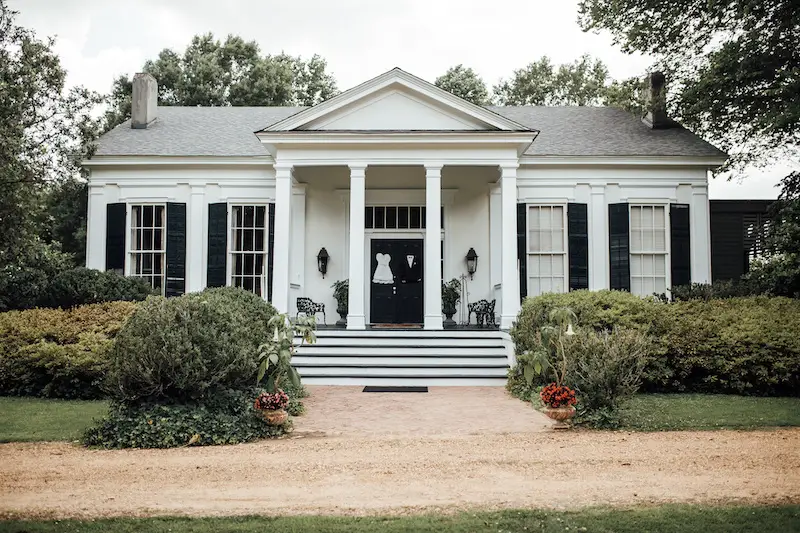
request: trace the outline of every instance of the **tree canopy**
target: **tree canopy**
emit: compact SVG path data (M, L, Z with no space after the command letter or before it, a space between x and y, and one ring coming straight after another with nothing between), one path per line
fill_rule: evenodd
M0 268L32 255L30 247L39 243L37 225L43 206L43 192L48 186L73 179L79 175L81 158L90 151L98 130L98 124L91 114L92 109L103 100L100 96L82 87L65 88L66 73L53 49L54 39L39 40L34 32L14 23L17 13L8 7L5 0L0 0Z
M436 78L435 83L436 86L477 105L485 105L489 103L489 95L487 87L482 78L472 69L460 64L450 68L440 77Z
M241 37L230 35L222 42L209 33L195 36L182 54L170 49L163 49L155 60L147 60L141 71L152 74L159 82L159 105L174 106L254 106L313 105L336 94L337 88L333 77L327 70L326 60L315 54L309 60L284 54L262 55L259 45L254 41L244 41ZM132 82L130 76L124 75L115 79L110 96L110 107L106 115L106 129L110 129L130 117Z
M714 141L734 155L731 161L732 167L771 162L775 156L796 155L800 137L800 5L797 0L721 0L712 2L701 0L582 0L579 6L579 22L585 31L607 30L625 52L637 51L654 56L671 81L671 105L674 115L699 134Z
M554 65L548 57L544 56L523 68L515 70L510 80L501 80L494 88L495 97L501 105L568 105L589 106L603 105L606 92L606 85L609 79L609 70L602 61L584 55L572 63L558 65Z

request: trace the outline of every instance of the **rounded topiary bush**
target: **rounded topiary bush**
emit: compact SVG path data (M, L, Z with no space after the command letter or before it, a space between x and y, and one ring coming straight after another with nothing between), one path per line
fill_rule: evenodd
M268 340L267 323L275 313L274 308L260 297L241 289L231 288L216 288L172 298L151 297L141 304L119 333L111 353L111 364L108 383L111 396L128 404L152 402L175 403L198 401L225 390L239 390L254 386L257 368L257 348Z
M112 301L141 301L155 293L150 285L141 279L125 277L110 271L102 271L80 267L62 271L51 280L39 298L39 306L69 308L81 305Z

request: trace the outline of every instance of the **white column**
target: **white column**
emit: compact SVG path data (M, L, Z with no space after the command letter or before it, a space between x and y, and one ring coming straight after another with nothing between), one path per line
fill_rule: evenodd
M275 165L275 207L273 265L273 280L272 303L280 313L289 313L290 259L291 229L291 213L293 170L292 165Z
M191 189L187 227L187 251L186 292L194 292L201 291L204 287L203 281L204 261L204 246L205 240L204 236L205 220L205 187L201 185L192 185Z
M590 199L588 228L589 248L589 289L594 291L609 288L608 263L608 230L607 223L608 219L604 185L592 185Z
M520 309L519 284L517 269L516 226L517 200L517 164L505 164L500 166L501 198L501 227L502 231L501 240L501 298L500 327L504 329L510 329Z
M365 314L364 290L365 282L364 278L365 270L365 233L364 229L365 203L365 175L366 165L350 165L350 205L349 220L350 224L349 239L349 283L347 329L365 329L366 325Z
M501 296L496 288L501 287L501 274L502 270L501 259L502 233L501 210L501 192L499 184L491 186L490 191L489 214L490 212L489 251L490 283L491 297L488 299L496 299L500 302Z
M706 185L692 187L692 199L690 209L690 235L691 257L691 281L698 283L711 283L711 277L710 217L708 190Z
M424 329L435 330L443 329L441 289L442 282L441 263L441 175L442 165L434 165L426 164L426 225L424 251Z
M107 210L104 186L98 185L90 184L89 189L87 219L87 234L86 267L101 270L105 270L106 266L105 256L106 252L105 248L106 236L106 214Z

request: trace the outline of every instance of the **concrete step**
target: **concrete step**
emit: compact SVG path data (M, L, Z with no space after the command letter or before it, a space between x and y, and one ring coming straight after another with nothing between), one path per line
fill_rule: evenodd
M357 330L335 329L320 329L316 331L317 338L328 337L344 337L389 338L408 337L431 338L452 338L456 339L473 338L491 338L500 339L509 334L499 330L435 330L413 329L379 329Z
M352 386L378 385L391 386L492 386L503 387L506 383L506 378L488 377L464 377L460 376L442 377L407 377L385 376L381 377L369 376L349 376L345 377L337 376L311 376L302 378L305 385L329 385Z
M505 378L507 374L507 366L496 366L485 368L443 366L437 367L394 367L372 366L355 367L345 366L314 366L312 367L295 367L303 379L307 376L323 377L328 376L340 376L345 377L350 376L379 377L455 377L494 377Z
M459 357L467 355L471 357L481 357L499 355L505 355L504 347L501 345L490 347L451 346L423 346L417 345L395 346L389 346L370 344L355 344L347 346L331 346L321 343L319 344L299 347L296 352L297 355L310 356L330 356L334 355L372 357L382 356L387 357L422 356L439 357Z
M331 356L322 358L314 356L295 355L292 359L292 364L299 369L305 367L324 368L337 366L346 367L391 367L400 368L415 367L424 368L433 367L458 369L463 367L500 368L508 368L507 357L503 354L493 357L448 358L428 357L361 357Z
M499 337L450 337L446 338L434 337L417 337L403 336L395 337L373 336L318 336L317 343L310 346L350 346L358 344L377 345L386 347L391 346L407 346L411 345L422 346L443 346L464 345L472 347L491 347L502 346L503 339Z

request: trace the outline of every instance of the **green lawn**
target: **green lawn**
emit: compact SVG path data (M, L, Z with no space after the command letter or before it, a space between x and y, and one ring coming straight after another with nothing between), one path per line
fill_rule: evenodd
M104 416L107 410L107 401L77 401L13 397L0 397L0 442L77 440L94 419Z
M117 533L140 532L204 533L299 532L303 531L355 533L370 531L391 532L541 532L646 533L681 533L695 531L706 533L790 533L800 531L800 506L762 507L724 507L677 505L666 505L657 507L622 509L593 509L569 512L545 511L507 511L488 513L465 513L447 516L427 516L388 518L378 517L328 517L308 516L269 518L265 517L203 518L108 519L93 521L16 521L0 522L0 533L42 533L46 532L95 533L110 531Z
M792 426L800 426L800 398L769 398L726 395L684 394L645 394L637 396L627 404L622 414L623 428L642 431L712 429L749 429L763 427Z

